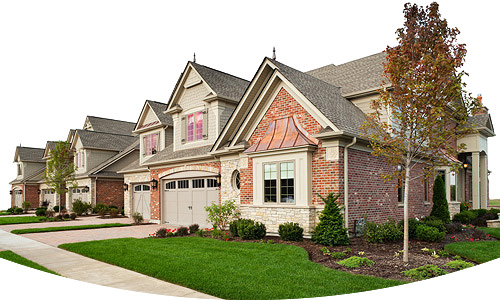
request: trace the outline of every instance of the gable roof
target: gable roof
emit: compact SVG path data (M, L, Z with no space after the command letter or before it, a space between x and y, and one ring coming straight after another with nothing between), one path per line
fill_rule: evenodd
M468 125L477 129L481 131L481 130L485 130L488 136L493 136L495 135L493 126L490 114L488 113L484 113L476 115L472 116L470 116L467 120Z
M230 74L217 70L192 62L190 63L198 73L212 89L218 96L225 98L234 100L239 101L249 84L249 81L240 78Z
M94 168L83 175L89 174L88 175L92 176L115 177L123 178L123 175L118 173L114 171L105 171L106 167L107 168L121 159L125 157L129 154L137 150L139 150L140 146L138 137L134 142L124 149L115 155L111 157ZM139 162L139 159L135 160ZM81 174L78 175L81 176Z
M351 102L346 99L342 96L338 87L321 80L315 77L287 66L275 60L270 59L271 62L278 67L279 71L310 101L318 110L334 124L339 130L359 135L361 135L360 127L366 119L366 115L357 107Z
M124 149L130 145L139 138L135 136L115 134L78 129L76 130L76 134L79 138L84 148L89 149L94 149L116 151L120 151Z
M212 146L213 145L209 145L181 150L175 151L173 149L173 144L170 144L162 150L144 162L143 163L144 166L148 166L161 163L169 163L167 162L186 158L202 156L210 156L209 153Z
M92 116L87 116L86 120L86 124L90 122L91 130L99 132L103 132L108 133L126 135L133 135L132 132L135 126L135 123L130 122L111 119Z
M14 160L15 163L17 158L19 158L19 161L28 162L39 162L43 163L44 162L43 158L44 150L46 149L41 148L37 148L27 147L17 146L16 149Z
M384 70L383 63L386 59L386 55L383 51L369 56L348 62L337 66L333 64L328 65L306 72L306 73L333 85L337 86L341 88L342 95L354 94L370 90L375 90L381 87Z
M54 141L47 141L46 146L44 150L43 157L43 159L47 159L49 156L50 150L54 150L56 147L56 142Z

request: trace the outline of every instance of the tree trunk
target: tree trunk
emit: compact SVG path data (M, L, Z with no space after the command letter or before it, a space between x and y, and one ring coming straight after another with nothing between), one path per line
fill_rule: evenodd
M405 167L405 171L404 194L404 235L403 256L403 260L405 263L408 262L408 248L409 244L408 211L409 189L410 172L410 168L409 167L411 162L410 161L409 155L408 155L406 160Z

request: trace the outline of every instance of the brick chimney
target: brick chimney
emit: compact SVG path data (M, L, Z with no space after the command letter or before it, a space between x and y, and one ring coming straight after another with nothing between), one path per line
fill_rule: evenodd
M488 113L489 110L488 109L486 106L483 106L482 99L482 95L480 94L478 94L477 99L481 107L480 108L477 112L474 113L474 115L480 115Z

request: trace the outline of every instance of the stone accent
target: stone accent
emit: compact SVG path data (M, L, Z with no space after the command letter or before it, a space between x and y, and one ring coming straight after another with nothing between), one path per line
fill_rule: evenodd
M234 200L237 205L241 202L239 196L241 191L234 188L232 182L233 173L239 170L240 159L238 157L237 159L227 160L221 161L221 185L220 194L221 202L229 201L230 200Z
M460 213L460 202L449 202L448 207L450 213L450 217L453 218L454 215Z
M288 222L294 222L299 224L304 230L304 235L309 236L318 222L319 212L324 208L320 207L278 207L274 206L270 207L260 206L247 206L245 205L240 207L241 218L248 218L262 223L266 225L267 233L276 234L278 233L279 225Z

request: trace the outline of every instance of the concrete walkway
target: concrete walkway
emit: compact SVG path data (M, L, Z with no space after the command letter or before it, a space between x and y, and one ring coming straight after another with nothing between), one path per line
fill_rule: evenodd
M101 262L36 241L0 230L0 249L10 250L22 256L64 276L73 279L100 285L128 290L162 295L180 297L198 298L207 299L218 299L215 297L208 295L183 287L115 266Z

